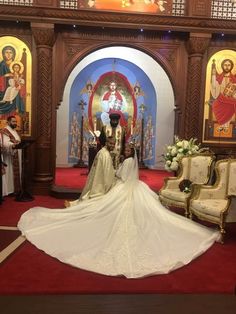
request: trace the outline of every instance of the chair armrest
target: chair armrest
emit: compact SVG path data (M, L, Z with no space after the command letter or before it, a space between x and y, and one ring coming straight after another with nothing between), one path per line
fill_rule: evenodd
M196 185L196 187L194 187L194 192L192 195L192 199L219 199L226 198L226 194L224 189L221 185L217 186L201 185Z
M164 184L163 189L168 188L177 188L179 187L179 183L185 178L181 177L166 177L164 180Z
M191 184L191 199L195 198L194 199L198 198L198 196L202 187L202 185L198 184Z

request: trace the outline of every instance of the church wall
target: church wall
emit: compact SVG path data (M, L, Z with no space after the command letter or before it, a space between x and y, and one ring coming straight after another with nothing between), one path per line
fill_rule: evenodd
M57 116L65 110L64 102L67 95L66 86L73 69L90 55L103 48L119 46L132 48L144 53L157 62L166 74L173 90L174 107L173 129L172 134L177 134L183 138L196 137L201 143L203 135L204 100L206 77L206 68L209 60L214 53L223 49L229 49L236 50L235 21L229 20L210 19L209 12L209 1L205 2L196 0L189 3L187 12L188 16L179 17L138 14L127 15L110 12L92 12L69 10L65 11L56 9L7 6L2 5L0 15L1 23L0 36L14 36L26 42L32 51L32 138L35 142L30 149L30 165L33 187L37 193L48 193L54 180L56 161L56 149L58 149L56 130L61 126L57 122ZM235 153L235 143L216 143L203 143L220 155L225 152ZM65 145L65 134L61 133L61 144ZM140 25L146 25L144 32L140 31ZM163 131L168 126L161 121ZM63 159L60 163L64 163Z

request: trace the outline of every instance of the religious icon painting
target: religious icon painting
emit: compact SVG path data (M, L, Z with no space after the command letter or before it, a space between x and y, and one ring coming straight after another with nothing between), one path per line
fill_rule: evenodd
M4 36L0 38L0 129L5 126L7 118L12 115L16 116L19 131L22 136L31 136L31 100L32 66L32 60L31 53L28 47L24 42L17 38L12 36Z
M91 9L98 10L110 10L114 11L133 12L151 13L160 14L171 14L172 10L172 6L173 0L137 0L111 0L113 1L107 0L78 0L78 7L81 8Z
M215 142L219 144L224 143L236 143L236 67L236 51L230 50L221 50L213 55L210 59L207 66L206 83L205 92L204 109L203 132L203 142L209 143L213 143Z
M136 100L134 96L133 89L126 76L118 72L112 71L113 72L108 72L101 75L94 86L92 94L89 101L88 114L91 128L95 131L98 129L100 130L102 126L110 124L110 119L109 117L110 113L118 113L120 116L120 125L127 128L127 132L131 134L131 129L135 124L137 113L137 105Z

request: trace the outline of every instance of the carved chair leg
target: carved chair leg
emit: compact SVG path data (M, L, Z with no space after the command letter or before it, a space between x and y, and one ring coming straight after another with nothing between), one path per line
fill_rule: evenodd
M221 237L220 242L222 244L224 244L225 236L226 230L225 232L224 225L221 225L220 228Z

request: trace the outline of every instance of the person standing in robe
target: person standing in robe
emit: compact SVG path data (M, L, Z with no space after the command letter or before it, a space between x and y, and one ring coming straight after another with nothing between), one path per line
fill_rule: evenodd
M67 207L73 206L77 204L78 202L83 200L90 199L101 196L105 194L110 190L113 185L115 181L115 172L110 152L114 149L115 145L115 139L112 137L107 137L105 145L97 154L94 160L86 182L86 184L81 194L79 199L71 202L66 200L64 204L66 208Z
M7 119L7 126L2 129L0 133L0 138L2 149L2 156L3 162L7 165L5 168L5 173L2 177L3 181L3 196L8 195L14 193L16 194L20 192L21 186L21 178L22 162L21 164L22 156L22 150L14 148L21 142L21 139L17 131L16 132L17 122L15 116L9 116Z
M99 137L99 141L102 146L104 146L106 141L106 138L110 136L114 137L116 141L114 149L111 153L113 161L113 165L115 169L117 169L120 163L120 159L122 158L124 151L125 144L126 138L126 133L125 128L120 125L120 115L117 113L112 113L109 115L110 121L110 125L104 125L102 128L101 133Z

